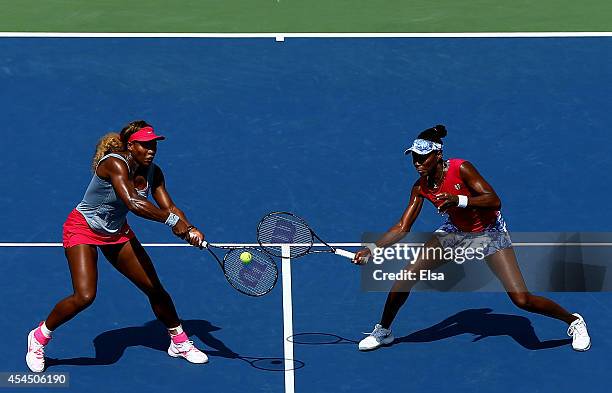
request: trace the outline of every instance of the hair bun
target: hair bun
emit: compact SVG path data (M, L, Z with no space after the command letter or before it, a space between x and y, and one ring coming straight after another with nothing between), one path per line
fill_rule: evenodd
M420 133L417 138L428 140L433 142L443 144L442 138L447 135L447 131L444 125L439 124L433 127L428 128Z
M446 126L439 124L433 127L436 133L439 138L444 138L447 134Z

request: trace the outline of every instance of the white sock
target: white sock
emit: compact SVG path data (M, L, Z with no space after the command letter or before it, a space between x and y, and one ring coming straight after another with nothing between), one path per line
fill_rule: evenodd
M180 335L180 334L184 332L182 326L183 325L178 325L177 327L168 329L169 334L172 336Z
M51 338L52 334L52 331L47 328L46 323L47 322L43 322L43 323L40 327L42 334L47 338Z

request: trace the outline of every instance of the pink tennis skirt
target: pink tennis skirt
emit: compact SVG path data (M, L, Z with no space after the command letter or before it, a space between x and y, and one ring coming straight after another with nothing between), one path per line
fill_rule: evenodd
M135 235L126 221L124 225L118 233L112 235L95 232L90 228L82 214L74 208L68 216L63 226L63 248L69 248L78 245L84 244L93 245L102 245L119 244L127 242L136 236Z

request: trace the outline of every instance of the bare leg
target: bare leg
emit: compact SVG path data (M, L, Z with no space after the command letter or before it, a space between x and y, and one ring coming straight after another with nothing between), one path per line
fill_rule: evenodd
M97 250L95 246L89 245L79 245L65 249L65 254L69 265L73 287L73 294L58 302L45 321L46 325L50 330L54 330L77 315L79 312L91 305L95 298L97 287Z
M110 245L101 247L102 252L115 268L139 288L148 298L154 313L159 320L168 328L172 328L177 327L180 323L175 307L170 296L163 287L158 277L151 260L145 250L137 239L134 238L130 241L120 245Z
M524 310L535 313L558 319L570 324L577 318L559 305L549 299L531 294L527 288L519 268L513 248L507 248L499 251L487 258L487 264L504 286L510 298L515 305Z
M387 297L380 322L383 328L389 328L396 316L399 310L407 300L411 290L418 282L418 280L403 280L401 281L396 281L393 286ZM403 269L412 272L416 272L416 278L420 277L420 270L435 270L446 262L437 258L428 259L421 257L413 264L409 264ZM437 248L441 247L440 243L435 236L425 243L425 248Z

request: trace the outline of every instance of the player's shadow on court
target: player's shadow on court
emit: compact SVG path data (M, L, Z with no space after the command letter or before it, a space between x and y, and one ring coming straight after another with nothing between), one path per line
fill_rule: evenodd
M571 339L562 339L541 341L537 336L529 319L520 316L491 313L492 309L488 308L481 309L470 309L459 312L432 326L402 337L397 337L393 344L432 342L464 334L470 334L474 336L473 343L488 337L501 336L508 336L525 348L531 350L537 350L557 347L569 344ZM296 344L315 345L352 344L358 344L358 341L344 338L334 334L324 333L297 333L289 339Z
M397 338L395 343L407 343L430 342L464 334L470 334L474 336L473 342L479 341L488 337L501 336L508 336L525 348L531 350L547 349L570 344L571 339L558 339L541 341L536 334L530 320L524 317L513 315L491 313L492 309L486 308L465 310L453 315L437 324L406 336Z
M107 331L97 336L93 341L95 352L95 357L84 357L57 359L53 358L46 358L47 368L62 365L88 366L97 365L111 365L117 362L123 355L127 348L141 346L163 352L160 356L164 356L170 343L170 339L164 326L159 321L154 320L137 327L128 327ZM245 361L255 368L267 371L285 371L286 363L283 358L267 358L242 356L234 352L221 341L213 336L212 332L222 329L204 320L187 320L182 322L182 326L191 337L195 336L205 344L204 351L210 357L218 357ZM293 360L293 368L297 369L304 366L303 362Z

